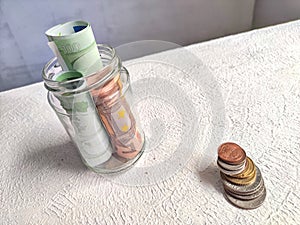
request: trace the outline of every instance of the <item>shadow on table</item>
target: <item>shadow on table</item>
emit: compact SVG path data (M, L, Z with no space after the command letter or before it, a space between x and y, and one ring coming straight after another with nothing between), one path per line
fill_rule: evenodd
M201 181L207 185L210 186L212 186L217 192L222 193L223 193L222 183L220 178L219 171L217 167L217 166L212 163L203 171L198 171L198 175Z
M82 162L79 154L75 146L71 142L67 142L60 145L56 145L49 147L42 148L34 150L28 153L25 158L25 164L29 164L32 167L41 170L45 169L50 170L69 171L81 172L87 169Z

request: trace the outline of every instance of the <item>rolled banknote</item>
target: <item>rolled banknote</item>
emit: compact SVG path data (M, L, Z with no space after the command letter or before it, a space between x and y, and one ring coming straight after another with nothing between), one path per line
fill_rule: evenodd
M82 21L74 21L55 26L46 31L46 35L49 41L49 46L57 57L58 61L65 72L58 74L54 79L61 82L74 79L94 73L102 68L102 64L90 23ZM80 93L80 90L88 86L83 78L80 83L71 83L72 86L64 87L68 89L76 89L76 94L71 94L55 95L60 101L62 107L71 115L70 119L75 131L75 135L73 139L77 146L83 158L90 167L94 167L105 162L111 157L112 149L106 132L99 118L96 107L89 92Z
M109 81L100 89L92 91L95 103L102 121L111 139L111 142L117 153L120 157L127 159L133 159L139 154L143 147L144 142L144 138L142 134L137 127L136 121L131 109L122 92L122 87L123 85L119 74Z
M83 76L99 71L102 67L102 62L98 51L97 46L91 26L88 22L82 21L73 21L69 22L55 26L46 31L46 35L49 41L49 45L52 50L57 57L61 66L62 66L63 70L74 70L80 72Z
M61 106L65 109L67 113L71 115L71 122L74 128L74 135L72 138L79 150L82 157L85 161L88 166L94 167L107 161L111 157L112 151L108 136L99 118L97 111L91 98L89 93L84 92L80 94L80 90L86 86L83 81L78 81L76 84L72 83L63 84L65 89L74 91L79 92L74 95L72 94L54 94L60 101ZM62 72L53 77L54 80L61 82L76 78L82 77L81 73L74 71L65 71L67 72Z

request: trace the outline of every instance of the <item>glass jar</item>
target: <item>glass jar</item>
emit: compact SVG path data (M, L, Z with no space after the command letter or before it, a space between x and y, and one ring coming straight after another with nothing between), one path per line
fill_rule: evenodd
M104 173L118 172L127 168L136 162L143 152L144 140L144 134L140 127L132 105L132 92L130 84L130 79L128 71L123 67L120 59L116 54L114 49L106 45L98 45L98 49L103 63L103 68L97 72L84 77L80 72L72 71L63 71L56 58L51 59L45 66L43 70L43 77L45 86L48 90L48 101L79 151L84 164L95 172Z

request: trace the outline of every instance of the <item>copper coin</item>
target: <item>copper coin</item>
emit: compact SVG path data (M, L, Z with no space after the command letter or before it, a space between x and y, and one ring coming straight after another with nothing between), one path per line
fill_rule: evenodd
M223 143L218 149L218 156L223 162L236 165L242 163L246 158L246 154L244 150L238 145L237 144L228 142L229 143Z

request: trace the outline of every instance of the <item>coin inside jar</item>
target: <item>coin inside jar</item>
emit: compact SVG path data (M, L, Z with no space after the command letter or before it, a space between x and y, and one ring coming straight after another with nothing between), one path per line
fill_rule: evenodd
M238 145L234 143L229 142L222 144L218 149L218 156L222 161L227 163L230 164L234 164L234 165L242 163L246 158L246 154L244 150Z

